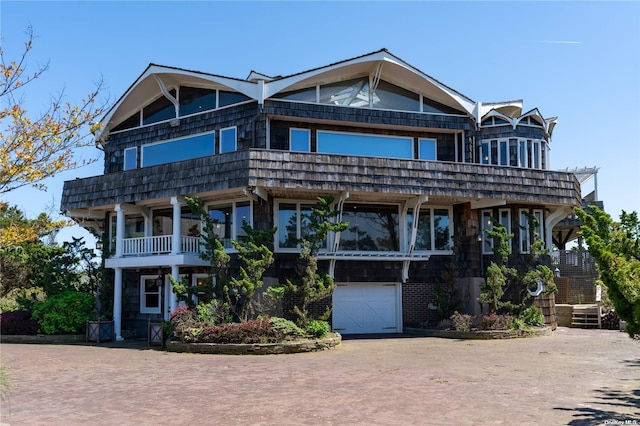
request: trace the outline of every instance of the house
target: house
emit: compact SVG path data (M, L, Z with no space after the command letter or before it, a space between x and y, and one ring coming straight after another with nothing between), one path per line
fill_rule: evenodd
M338 285L333 295L332 327L343 333L401 332L403 327L434 319L435 286L451 263L457 269L457 282L469 310L475 310L482 267L491 258L493 242L482 234L496 219L514 234L514 253L527 254L534 230L551 246L553 226L580 204L580 186L573 173L550 170L550 142L556 118L544 118L536 108L524 112L522 99L498 103L476 102L383 49L365 55L286 76L271 77L252 71L246 80L152 64L137 79L105 115L96 142L104 152L104 175L64 182L61 210L80 224L104 234L106 266L114 271L114 321L118 339L123 327L143 329L148 321L166 319L177 304L167 275L196 282L207 279L205 262L198 257L200 222L185 205L184 196L201 197L220 227L218 236L232 255L231 240L241 237L243 218L257 229L278 228L274 243L276 263L268 273L270 283L292 277L300 235L305 232L305 215L319 196L332 194L349 228L338 235L329 235L326 249L319 254L320 267L332 274ZM539 230L530 228L525 213L533 213L540 221Z

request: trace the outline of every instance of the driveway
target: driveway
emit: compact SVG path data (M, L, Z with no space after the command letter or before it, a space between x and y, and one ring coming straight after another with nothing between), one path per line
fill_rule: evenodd
M558 328L551 336L499 341L467 341L420 337L345 339L338 348L324 352L285 355L235 356L168 353L150 348L139 342L93 345L42 345L4 344L0 346L3 367L11 382L11 388L2 393L1 423L15 425L495 425L634 424L640 424L640 343L617 331Z

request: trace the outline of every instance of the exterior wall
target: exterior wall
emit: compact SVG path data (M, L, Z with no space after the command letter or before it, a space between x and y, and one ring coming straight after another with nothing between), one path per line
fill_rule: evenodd
M246 103L185 117L180 117L180 125L174 128L167 121L110 134L104 147L105 157L105 174L121 172L123 170L124 152L126 148L138 147L138 166L140 159L140 147L145 144L181 138L208 132L216 131L216 153L219 145L219 130L228 127L237 126L238 134L238 149L255 148L265 148L265 118L260 119L257 103Z

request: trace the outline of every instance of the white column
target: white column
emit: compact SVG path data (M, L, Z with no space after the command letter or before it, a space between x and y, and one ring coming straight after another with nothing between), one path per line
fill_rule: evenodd
M116 341L120 341L124 340L121 334L122 312L122 268L115 268L114 287L113 315L114 325L114 329L115 337Z
M123 242L125 230L125 211L121 204L117 204L114 209L117 214L116 229L116 246L115 257L119 258L123 256Z
M172 245L171 254L178 254L182 252L181 243L181 207L183 203L179 197L175 196L171 198L171 203L173 207L173 224Z
M174 311L177 307L177 294L173 291L173 287L170 283L170 289L169 287L170 292L169 301L169 310L168 314L169 314ZM179 272L179 266L175 265L171 265L171 274L176 282L180 281Z

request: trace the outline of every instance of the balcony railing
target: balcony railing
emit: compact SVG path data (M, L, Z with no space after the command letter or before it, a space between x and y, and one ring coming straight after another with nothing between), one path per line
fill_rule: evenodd
M147 256L169 254L173 252L173 242L172 235L160 235L162 236L140 237L123 239L123 256ZM181 235L181 246L177 253L191 253L196 254L200 252L200 238L191 236Z

